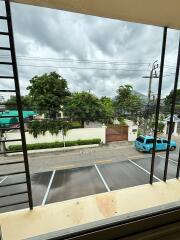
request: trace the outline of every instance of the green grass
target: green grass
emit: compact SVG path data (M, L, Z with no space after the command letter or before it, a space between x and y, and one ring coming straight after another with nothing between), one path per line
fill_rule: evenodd
M27 144L27 150L34 150L43 149L56 148L60 148L64 147L64 143L62 142L53 142L49 143L41 143L31 144ZM66 147L75 146L86 145L95 144L99 144L101 143L101 139L87 139L89 140L84 140L70 141L66 141L65 144ZM17 151L22 149L22 146L20 145L10 145L9 148L10 151Z

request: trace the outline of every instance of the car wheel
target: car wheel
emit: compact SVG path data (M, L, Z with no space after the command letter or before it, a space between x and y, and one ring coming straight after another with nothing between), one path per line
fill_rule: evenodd
M170 149L170 151L174 151L175 149L176 148L172 146Z
M151 155L153 151L153 149L150 149L149 152Z

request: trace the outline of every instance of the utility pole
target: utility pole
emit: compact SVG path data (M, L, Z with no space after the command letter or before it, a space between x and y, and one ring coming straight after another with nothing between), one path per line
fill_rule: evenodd
M148 78L149 80L148 95L148 104L149 104L151 99L151 95L152 91L151 92L152 86L152 79L155 78L159 78L157 75L156 71L155 70L159 67L159 66L160 65L156 64L157 60L153 62L151 71L150 72L150 76L143 76L143 78ZM154 75L154 71L155 71L155 73Z
M152 91L152 79L155 78L160 78L157 76L156 69L160 67L159 66L157 63L157 60L153 62L152 67L150 72L150 76L143 76L143 78L147 78L149 79L148 94L148 98L147 113L147 119L144 120L144 134L146 134L147 127L148 123L148 112L150 108L151 99ZM152 121L151 120L153 119L150 119L149 125L150 125ZM155 70L155 74L154 72Z

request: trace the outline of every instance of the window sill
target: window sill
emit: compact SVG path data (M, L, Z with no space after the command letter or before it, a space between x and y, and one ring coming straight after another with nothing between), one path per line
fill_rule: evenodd
M177 202L180 200L180 180L173 179L166 182L158 182L153 184L152 186L148 184L130 188L109 192L61 202L38 207L35 207L33 211L30 211L26 209L8 213L0 214L0 223L3 239L14 240L24 239L53 232L67 229L95 222L109 219L114 217L118 218L126 214L131 214L136 212L145 210L160 206Z

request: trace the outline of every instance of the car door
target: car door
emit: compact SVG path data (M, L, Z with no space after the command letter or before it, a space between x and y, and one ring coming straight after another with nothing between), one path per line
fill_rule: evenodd
M157 139L156 146L156 150L163 150L162 141L161 139Z
M166 150L167 148L167 143L168 141L164 139L162 140L163 150Z

